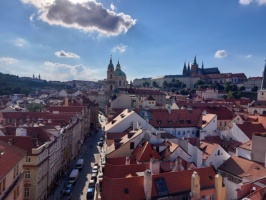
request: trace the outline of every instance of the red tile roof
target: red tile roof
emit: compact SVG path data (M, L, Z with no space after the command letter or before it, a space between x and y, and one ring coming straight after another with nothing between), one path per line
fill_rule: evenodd
M123 178L127 177L138 176L137 172L142 172L142 174L145 170L150 168L150 163L146 164L138 164L120 165L116 165L106 164L104 170L104 174L106 177L113 178Z
M146 142L141 146L136 147L132 153L132 156L135 156L137 161L140 162L150 162L150 159L153 158L158 159L158 160L162 159L162 158L159 153L155 150L153 149L151 144L147 142Z
M266 131L262 124L258 123L246 123L242 124L236 124L245 134L251 141L253 133L262 133Z
M13 171L11 171L18 163L18 162L26 156L27 152L15 146L13 146L6 142L1 140L1 135L0 138L0 149L2 153L1 152L0 159L0 180L9 172L13 173Z
M151 115L151 120L150 118L149 123L154 127L167 128L186 127L201 127L201 114L202 114L201 110L197 109L191 110L181 109L183 110L173 110L169 111L165 109L153 109L149 111Z
M238 177L247 179L251 181L255 181L262 178L262 177L266 177L266 169L263 164L257 163L253 161L247 160L243 158L232 155L229 159L224 162L219 168L219 170L224 171L228 173Z
M161 174L156 175L152 175L152 198L158 198L159 196L153 179L160 178L164 178L168 191L169 195L173 195L179 193L191 191L191 177L194 171L197 171L200 177L200 184L202 191L205 188L214 188L214 182L216 173L214 167L208 167L204 168L174 172L169 172ZM145 199L144 186L144 176L140 176L123 178L111 178L104 176L103 180L102 189L102 200L133 199Z
M108 158L106 161L107 164L116 165L125 165L126 158L124 157L117 157L113 158ZM130 159L130 164L136 164L136 158L131 156L129 157Z

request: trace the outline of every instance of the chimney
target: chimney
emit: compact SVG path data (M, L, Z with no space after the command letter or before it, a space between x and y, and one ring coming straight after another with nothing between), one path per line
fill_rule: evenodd
M191 190L192 194L191 199L194 200L199 199L200 197L200 178L197 172L195 171L194 171L191 178Z
M64 106L68 106L68 101L69 101L68 97L65 97L65 99Z
M146 169L144 173L144 191L146 199L146 200L150 200L151 199L152 187L152 175L151 170L147 169Z
M151 158L150 161L150 169L152 174L154 175L159 174L160 170L160 164L159 160L157 160L153 158Z
M171 114L171 107L169 105L167 109L169 114Z
M223 179L221 175L220 174L216 174L215 177L215 199L218 200L225 200L226 198L225 185L223 183Z
M126 156L126 161L125 165L130 165L130 160L129 156Z

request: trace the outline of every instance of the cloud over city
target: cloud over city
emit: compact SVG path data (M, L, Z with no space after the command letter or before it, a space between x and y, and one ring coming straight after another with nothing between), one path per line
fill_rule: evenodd
M226 50L219 50L215 52L214 57L216 58L220 58L218 59L223 58L227 57L227 55L228 55Z
M239 3L243 5L248 5L252 4L263 5L265 4L266 6L266 0L239 0Z
M57 57L70 58L77 58L75 59L80 58L80 56L74 53L68 52L64 52L66 51L63 50L55 52L55 54Z
M114 12L116 6L110 6L114 10L110 10L106 8L100 3L98 3L94 0L82 0L78 1L68 0L45 0L41 1L37 0L20 0L24 3L34 5L38 10L38 17L43 21L51 25L55 25L62 26L68 28L73 28L92 33L98 33L102 35L111 36L116 36L120 34L125 33L133 26L135 25L137 20L132 18L131 16L123 13L118 13Z
M10 57L0 57L0 63L8 65L14 64L18 62L18 60Z
M115 53L117 52L122 53L124 53L127 49L127 45L121 43L113 47L111 51Z
M59 63L55 63L47 61L44 64L44 70L45 72L44 77L49 80L76 80L74 79L83 80L97 80L97 70L93 70L88 68L81 64L77 65L71 65Z

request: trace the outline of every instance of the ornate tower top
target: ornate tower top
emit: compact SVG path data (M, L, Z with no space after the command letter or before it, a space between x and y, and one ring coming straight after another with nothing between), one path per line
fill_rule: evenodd
M121 65L120 67L119 59L118 62L116 66L116 69L121 70Z
M110 69L114 69L114 67L112 61L112 54L110 57L110 62L108 66L108 71Z

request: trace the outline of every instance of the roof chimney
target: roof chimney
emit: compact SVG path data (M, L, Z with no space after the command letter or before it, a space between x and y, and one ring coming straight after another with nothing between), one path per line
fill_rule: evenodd
M152 175L151 170L147 169L146 169L144 173L144 191L146 199L146 200L150 200L151 199L152 187Z
M194 171L191 178L191 186L192 198L190 199L194 200L195 199L199 199L200 197L200 178L197 172L195 171Z
M151 158L150 161L150 167L151 173L155 175L160 173L160 164L159 160L157 160L153 158Z
M130 160L129 156L126 157L126 161L125 165L130 165Z

